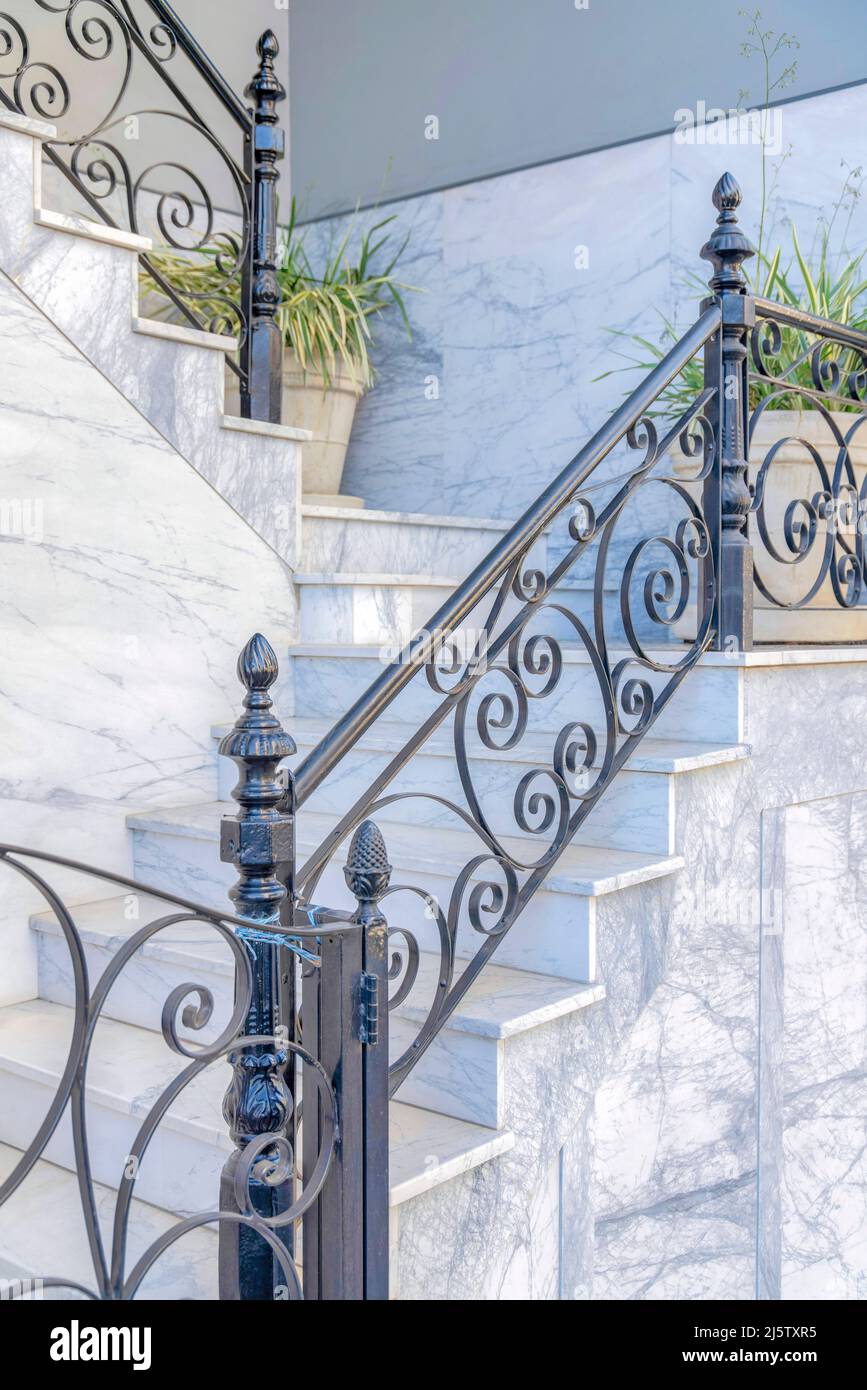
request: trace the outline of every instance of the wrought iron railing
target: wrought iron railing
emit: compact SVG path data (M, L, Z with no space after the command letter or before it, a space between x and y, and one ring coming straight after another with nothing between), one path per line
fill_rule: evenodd
M59 1085L40 1126L0 1187L0 1210L26 1180L66 1118L71 1117L74 1162L93 1272L92 1283L62 1272L40 1271L37 1286L104 1300L132 1300L166 1252L193 1231L216 1225L219 1232L219 1297L230 1300L386 1297L387 1262L388 1166L376 1125L387 1106L385 1048L364 1048L376 1039L375 988L364 1020L359 1020L353 1003L359 978L386 988L385 924L374 902L387 880L372 872L371 854L382 846L372 827L355 834L345 874L358 899L357 913L301 912L290 935L279 924L279 908L287 890L275 875L277 856L290 850L292 821L278 809L286 795L276 767L295 747L270 711L269 687L277 676L276 658L265 640L256 634L242 651L237 670L246 690L244 711L221 749L239 764L238 815L222 822L222 854L238 868L239 881L231 893L238 915L221 912L143 882L31 848L0 844L0 865L25 879L52 912L69 954L74 999L71 1035ZM167 1046L187 1064L152 1102L118 1168L109 1247L103 1234L104 1200L98 1200L88 1139L88 1076L97 1026L110 1012L111 995L131 961L150 942L170 944L172 929L197 923L226 944L234 964L234 1006L218 1037L204 1044L195 1039L211 1022L216 1000L206 983L183 982L170 991L161 1011L161 1030ZM234 1146L222 1169L218 1205L180 1216L129 1263L128 1252L133 1202L150 1146L170 1108L207 1067L224 1059L233 1069L222 1111ZM94 986L89 981L86 945L71 908L45 875L44 865L79 878L124 889L124 905L153 897L165 904L167 911L130 933ZM292 1003L296 970L303 975L304 1036L314 1050L298 1041L301 1028ZM335 1259L319 1256L324 1241ZM346 1228L338 1242L334 1221ZM19 1293L33 1286L19 1279Z
M867 511L867 334L795 308L757 297L749 343L753 383L761 388L760 398L754 402L749 421L750 454L756 465L751 511L756 591L769 607L797 613L816 608L855 610L867 599L864 534ZM768 430L781 406L793 413ZM794 475L791 482L776 483L786 470ZM821 624L813 640L822 640Z
M140 257L147 275L186 325L237 337L239 354L226 360L239 379L242 415L280 421L282 339L275 317L280 295L276 274L278 164L285 150L275 105L287 95L275 71L279 42L270 30L259 39L259 64L246 91L250 108L238 97L166 0L7 0L0 18L0 100L7 109L63 127L59 139L44 142L45 160L73 188L87 211L111 226L153 237L155 252ZM206 290L197 291L189 274L175 278L160 249L213 269Z
M784 539L796 564L811 553L822 524L821 568L841 611L856 609L863 576L864 479L858 484L850 444L863 420L867 336L752 297L742 267L752 250L736 219L741 191L728 174L714 188L717 223L702 253L714 269L699 318L406 647L292 773L278 767L296 748L273 714L269 692L278 674L275 655L263 637L253 637L239 659L245 710L220 750L239 766L238 814L224 819L221 855L239 871L232 918L115 875L100 875L180 908L133 935L91 993L73 913L24 861L31 852L0 846L0 856L38 889L56 915L71 952L76 982L76 1029L58 1096L0 1199L25 1178L70 1105L84 1212L94 1211L84 1123L88 1048L108 993L135 951L172 922L199 919L230 940L237 973L235 1011L219 1040L194 1053L183 1048L173 1021L185 998L199 995L182 1020L193 1031L207 1023L212 1002L204 986L183 985L166 1000L163 1029L169 1046L192 1061L156 1104L133 1146L137 1161L176 1095L209 1062L227 1054L234 1073L224 1110L235 1149L224 1169L219 1210L183 1218L126 1273L123 1242L132 1192L120 1179L114 1250L106 1257L94 1218L88 1218L97 1298L129 1297L166 1246L199 1223L219 1225L221 1296L332 1298L385 1298L388 1292L388 1100L407 1079L705 651L746 651L753 643L753 598L768 585L753 569L754 534L767 544L767 478L781 450L772 445L751 485L747 441L780 393L810 400L831 431L838 457L832 470L810 443L805 456L821 481L816 495L786 500ZM411 688L413 732L300 868L296 863L296 822L350 749ZM439 895L426 880L392 883L385 841L372 816L389 821L399 818L433 830L447 820L458 829L462 861ZM434 991L408 1047L389 1063L389 1015L414 990L423 950L435 955ZM456 795L398 781L437 730L448 727ZM473 754L514 754L529 765L508 789L479 785ZM668 388L699 363L701 384L674 420L666 405ZM353 907L319 907L316 897L335 902L334 864L349 840L345 875ZM607 474L603 465L620 445L640 460ZM801 334L802 344L779 369L782 333ZM856 509L857 538L837 535L837 516ZM843 405L853 420L844 432L827 403ZM552 557L542 569L534 556L544 538ZM399 903L388 923L381 903Z

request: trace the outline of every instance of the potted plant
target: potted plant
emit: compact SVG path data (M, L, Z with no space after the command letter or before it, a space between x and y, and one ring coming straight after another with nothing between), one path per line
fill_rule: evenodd
M834 633L825 622L822 631L804 615L781 614L779 604L797 604L809 592L823 546L816 541L812 560L798 561L786 535L791 534L790 504L813 499L824 488L814 455L820 458L832 486L842 456L838 436L844 441L864 406L830 402L825 407L797 389L816 390L808 350L815 340L793 329L783 329L779 352L765 355L775 377L792 381L792 391L785 392L753 371L750 377L749 481L754 490L761 474L763 519L773 550L786 560L778 561L760 544L756 564L778 603L756 593L757 631L762 640L819 639L863 640L867 635L863 612L840 612L828 576L810 602L812 607L831 611ZM807 257L801 250L796 228L792 227L792 262L782 269L782 247L777 247L769 261L762 257L766 276L755 288L758 295L867 332L867 281L862 270L865 253L836 260L829 250L832 223L819 228L819 253ZM665 417L669 427L701 393L704 385L702 360L693 359L661 396L653 413ZM679 338L675 326L663 316L659 342L639 335L622 334L638 353L626 354L629 366L615 370L649 372ZM867 490L867 428L858 428L847 445L847 455L859 496ZM835 362L842 379L864 368L859 354L836 343L823 349L822 362ZM697 495L701 485L689 486L696 472L696 460L685 456L676 442L669 450L676 476ZM779 445L766 469L761 469L772 448ZM844 466L842 482L852 481Z
M792 392L782 391L753 371L750 378L749 480L754 489L760 477L762 520L771 547L782 559L777 561L764 543L757 547L757 566L775 601L756 592L756 635L762 641L867 639L867 610L840 611L828 576L811 600L811 607L826 609L820 629L807 611L785 613L778 604L796 604L805 598L818 575L824 546L820 538L802 558L797 552L797 529L808 520L800 501L810 505L824 485L815 457L819 458L832 485L842 456L838 437L845 440L863 406L822 403L797 389L815 390L808 350L815 340L790 328L782 329L779 352L763 354L773 376L792 381ZM864 180L862 168L848 169L830 221L819 220L811 249L803 253L795 226L791 227L791 255L784 269L782 244L768 255L768 202L792 149L785 151L770 179L765 125L771 94L794 79L796 63L774 78L771 66L783 50L798 46L793 36L761 29L761 13L746 14L748 39L741 50L746 57L759 56L765 80L761 148L761 197L756 258L743 267L753 280L754 294L867 332L867 283L862 268L865 254L833 253L832 246L846 247L854 207L861 196ZM655 411L671 425L699 395L704 385L702 362L694 359L661 396ZM679 337L675 325L661 315L662 329L658 343L644 336L620 333L631 345L622 371L650 371ZM855 429L843 461L850 462L859 496L867 478L867 430ZM842 346L829 345L822 351L822 363L834 361L844 381L849 372L863 369L860 355ZM675 444L670 450L676 476L696 495L701 485L690 485L697 467ZM699 299L708 291L698 276L689 276L685 287ZM835 224L848 207L848 222L841 229ZM766 468L761 467L778 444ZM844 470L843 482L852 480Z
M284 338L282 422L310 430L314 436L302 449L302 493L330 499L340 492L344 464L358 400L374 382L372 320L389 309L396 308L410 337L410 326L402 295L413 287L398 281L394 270L407 244L406 238L396 247L390 246L393 215L357 232L353 221L316 267L306 249L304 233L298 229L296 204L293 199L289 223L279 241L277 273L282 299L276 315ZM231 333L239 292L239 277L226 276L227 248L212 245L197 252L197 259L166 252L152 255L156 268L172 286L196 305L197 314L216 331ZM152 317L177 318L176 308L155 290L154 281L143 271L143 287L149 295L148 310ZM239 383L235 373L227 369L225 406L227 414L240 414Z

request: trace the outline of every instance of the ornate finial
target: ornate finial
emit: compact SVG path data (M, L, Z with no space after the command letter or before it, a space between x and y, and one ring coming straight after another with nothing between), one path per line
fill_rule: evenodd
M256 101L261 105L267 102L273 102L285 98L286 92L274 69L274 62L279 53L279 44L276 36L270 28L262 34L257 43L257 50L260 60L259 68L247 88L245 94Z
M272 711L272 702L268 691L278 675L278 663L271 645L257 632L246 644L238 659L238 676L245 688L244 709L231 732L220 741L219 753L234 760L239 769L239 782L232 793L239 806L239 814L222 818L221 858L236 865L240 879L230 894L241 916L272 921L287 890L275 875L276 866L290 859L292 851L292 826L290 817L282 815L278 807L285 805L286 789L278 777L278 763L296 751L296 745Z
M718 181L713 190L712 201L718 212L734 212L739 207L742 200L742 192L734 176L729 172L725 172Z
M744 292L748 283L742 269L743 261L757 254L738 223L737 210L742 200L742 192L732 173L727 172L718 180L711 199L718 212L716 228L700 252L701 257L711 262L715 273L709 282L710 288L716 292L727 290Z
M267 29L260 37L257 43L257 51L261 58L272 61L279 54L279 43L276 36L272 30Z
M366 919L376 914L376 904L388 889L392 867L389 862L384 839L377 825L371 820L366 820L356 829L349 847L344 873L348 887L359 901L360 917Z
M249 692L268 690L277 678L279 669L275 652L266 638L259 633L255 633L249 640L239 655L237 666L237 672L241 682Z
M281 290L277 275L277 199L278 165L285 152L285 134L279 124L277 103L286 98L286 91L275 70L275 59L280 51L277 39L270 29L258 41L259 65L245 92L253 104L249 154L252 158L252 224L249 229L250 293L241 360L242 373L241 408L243 416L279 423L281 418L283 335L275 316L281 300Z

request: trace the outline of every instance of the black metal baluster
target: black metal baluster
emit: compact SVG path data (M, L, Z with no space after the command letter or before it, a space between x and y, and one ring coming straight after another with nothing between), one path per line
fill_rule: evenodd
M705 380L716 392L710 411L716 438L716 465L704 488L704 512L710 527L718 568L716 649L741 651L753 648L753 554L748 535L748 519L751 503L747 474L748 369L747 360L747 336L755 321L755 302L742 269L743 262L756 253L738 223L737 210L743 197L734 176L725 172L713 190L713 203L718 212L716 227L699 254L713 265L714 273L709 283L723 314L720 330L705 347Z
M248 139L245 158L252 182L251 199L252 223L248 263L245 269L242 294L247 311L247 335L242 354L241 410L244 417L279 423L281 418L283 337L275 317L280 295L276 272L277 238L277 200L276 187L279 177L278 161L284 157L285 144L284 133L278 124L276 103L286 98L286 92L274 69L274 62L279 52L279 45L274 32L267 30L257 44L261 64L245 93L254 102L252 138Z
M264 637L256 633L240 654L237 673L246 690L243 712L231 733L222 740L219 751L237 764L240 776L234 792L240 814L223 817L221 829L221 858L234 864L240 877L230 893L238 915L261 927L278 923L287 886L276 876L277 865L285 866L294 860L294 818L279 811L286 792L277 774L280 761L296 751L296 746L272 712L269 690L279 673L275 653ZM229 1054L234 1075L222 1107L236 1148L224 1166L221 1183L221 1210L238 1211L234 1177L248 1143L266 1133L286 1137L292 1112L292 1093L286 1077L287 1052L279 1047L262 1045ZM220 1229L220 1299L268 1300L275 1296L274 1255L254 1230L226 1221ZM244 1033L249 1036L273 1036L280 1026L278 947L253 925L244 937L253 968L254 988ZM271 1186L266 1180L267 1159L262 1159L261 1173L250 1180L255 1210L268 1217L286 1209L292 1201L292 1180ZM283 1238L291 1253L291 1231L284 1229Z
M347 884L359 903L352 920L362 929L361 1031L365 1043L362 1056L363 1088L363 1109L364 1295L366 1300L388 1299L389 1240L388 1233L389 1197L388 1101L389 1081L388 1008L388 925L378 903L388 889L392 870L383 837L375 822L368 820L358 827L351 842L344 873Z
M385 1299L388 1295L388 1113L387 926L377 902L387 889L391 871L381 833L371 820L356 829L349 849L344 876L359 905L346 926L330 931L325 927L319 940L320 970L305 970L303 978L303 1042L333 1078L340 1114L340 1140L320 1197L304 1220L304 1299L339 1300ZM312 1171L321 1144L315 1103L309 1105L305 1094L303 1136L305 1175Z

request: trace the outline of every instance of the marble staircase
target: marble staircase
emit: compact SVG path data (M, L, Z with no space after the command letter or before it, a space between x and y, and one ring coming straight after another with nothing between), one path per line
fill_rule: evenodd
M391 1104L391 1290L394 1297L582 1297L593 1276L593 1106L685 950L698 941L679 999L694 992L683 1051L702 1046L719 1017L717 955L720 934L753 987L752 936L716 929L716 906L756 868L763 806L846 783L829 765L801 774L805 709L834 708L851 734L864 724L842 663L857 663L857 653L706 655L666 708ZM226 340L141 320L134 297L142 241L42 207L39 148L50 126L0 115L0 164L5 182L0 224L0 285L27 297L38 325L51 323L83 359L139 413L141 435L121 418L116 428L152 469L147 485L162 501L153 529L167 535L162 598L148 597L150 668L162 628L202 647L199 726L167 773L152 747L157 737L176 736L181 717L155 704L137 743L98 773L102 814L118 777L135 768L112 803L111 866L159 889L225 908L234 872L219 860L219 819L231 810L235 769L217 755L218 742L235 713L226 635L257 598L256 621L280 647L279 711L303 758L509 527L503 521L304 504L300 485L303 432L235 420L222 411ZM107 1219L131 1139L155 1097L180 1067L159 1034L163 1003L176 986L195 979L215 997L214 1021L196 1038L211 1039L231 1009L232 963L226 947L200 926L187 926L150 941L123 972L96 1031L86 1106L100 1213ZM72 1028L73 986L68 953L53 916L35 909L28 923L36 989L18 988L0 1008L0 1178L34 1135L60 1077ZM416 793L462 802L451 727L444 723L388 788L416 796L377 810L397 883L409 883L446 903L462 868L479 852L479 841L447 808ZM214 1064L173 1106L141 1172L132 1226L134 1251L171 1223L174 1213L213 1209L229 1142L220 1108L229 1068ZM563 643L563 675L515 749L495 750L471 740L467 769L492 826L527 861L544 842L514 821L514 789L532 769L549 764L556 735L575 716L604 729L604 704L588 655L557 622L547 629ZM72 1215L54 1243L50 1234L75 1208L71 1133L65 1122L26 1184L0 1215L0 1278L62 1272L91 1283L87 1247ZM422 672L304 805L297 823L302 865L439 703ZM162 911L145 893L97 898L82 891L71 902L94 980L131 932ZM412 1041L438 986L434 922L397 894L387 907L390 926L416 934L422 953L416 986L390 1017L395 1056ZM144 1291L159 1297L214 1297L214 1231L200 1231L175 1249ZM210 483L208 512L188 486L184 514L199 516L215 550L201 585L190 545L178 567L171 512L173 469L187 463ZM84 764L94 759L108 682L122 683L105 658L94 691L60 652L59 679L71 687ZM710 1182L748 1179L756 1144L730 1153L714 1131L708 1143ZM60 787L65 819L35 821L50 848L93 812L76 787ZM182 569L197 582L185 607L201 605L209 624L199 643L173 612ZM339 852L316 887L318 902L350 906ZM40 631L64 590L53 572L25 626ZM667 1085L649 1065L610 1110ZM563 584L565 601L585 618L593 602L585 579ZM690 1158L674 1171L686 1194L703 1189L704 1169ZM479 949L479 932L462 923L457 942L459 972ZM633 1151L639 1121L622 1145L607 1115L611 1168ZM737 1072L731 1106L742 1114L753 1101L755 1079ZM713 1131L701 1079L686 1087L688 1107ZM53 809L61 773L51 757L39 793ZM21 676L19 706L41 668L37 652ZM220 610L208 593L215 574L234 602ZM102 558L78 607L93 602L106 564ZM144 492L131 467L121 480L137 502ZM140 619L129 605L117 631L140 630ZM483 605L462 626L469 647ZM93 771L76 764L73 774L92 791ZM530 562L545 566L547 541L541 539ZM801 723L778 719L781 707L801 712ZM707 1072L725 1052L715 1039ZM154 430L165 447L149 455Z
M630 770L616 813L569 848L541 890L392 1103L391 1148L393 1291L398 1297L403 1275L415 1289L420 1277L417 1259L409 1270L399 1253L401 1221L416 1226L413 1207L472 1172L503 1161L517 1143L510 1121L509 1080L525 1048L552 1044L564 1022L589 1017L607 998L598 962L598 937L616 933L624 913L641 916L647 895L684 872L684 860L675 852L677 807L681 786L747 759L745 745L647 739ZM231 1008L232 964L226 947L199 925L166 932L142 949L114 992L97 1031L88 1095L88 1115L96 1181L110 1191L136 1129L154 1096L179 1068L159 1036L161 1006L173 987L194 978L215 996L215 1021L202 1036L207 1041ZM30 924L37 944L39 997L0 1009L0 1142L13 1151L26 1145L58 1082L72 1023L73 986L68 953L52 914L37 913ZM219 861L219 817L229 811L234 769L216 755L219 726L213 730L214 801L146 808L128 815L133 875L144 882L222 907L234 873ZM211 1067L172 1107L137 1184L144 1230L168 1220L166 1213L212 1209L229 1143L220 1111L226 1069ZM467 830L387 812L380 818L397 882L411 882L445 901L458 872L478 847ZM299 861L313 850L408 732L407 726L385 721L361 741L329 785L299 816ZM128 933L160 912L157 900L125 897L77 904L75 912L93 979L98 977ZM394 898L390 923L411 926L423 950L416 986L392 1016L392 1049L396 1056L410 1043L434 994L438 974L431 923L416 913L410 922ZM476 773L498 801L541 747L480 758ZM411 776L438 794L454 791L454 763L441 737L424 752ZM38 1178L60 1200L73 1159L70 1130L63 1126L48 1147ZM325 731L329 720L299 713L291 722L301 757ZM337 906L349 904L338 862L319 882L316 899ZM477 935L466 928L459 937L459 971L478 948ZM208 1296L202 1261L192 1252L199 1296ZM728 670L728 701L737 700L737 672ZM531 853L531 835L510 842L524 855ZM175 1284L156 1285L168 1297ZM289 651L288 675L298 659ZM166 1277L177 1279L177 1260Z

